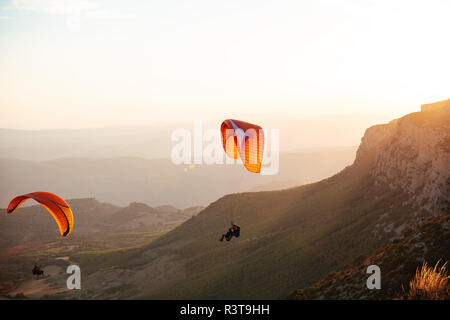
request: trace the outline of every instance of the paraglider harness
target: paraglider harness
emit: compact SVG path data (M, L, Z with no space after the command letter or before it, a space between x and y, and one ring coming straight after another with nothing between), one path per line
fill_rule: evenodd
M35 264L34 268L32 270L32 274L35 275L43 275L44 273L44 271L42 270Z
M227 233L221 236L223 237L219 240L222 241L224 237L227 241L230 241L234 235L234 237L239 237L240 235L240 227L235 224L232 223L232 227L228 229Z
M240 235L240 227L234 224L233 225L232 227L233 231L232 235L235 237L239 237Z

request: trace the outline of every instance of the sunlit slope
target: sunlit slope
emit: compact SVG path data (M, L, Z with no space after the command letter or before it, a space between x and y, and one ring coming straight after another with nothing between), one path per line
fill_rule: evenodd
M446 166L449 162L449 153L446 148L448 136L448 110L441 109L411 114L388 124L372 127L367 130L357 154L354 164L332 177L310 185L279 191L232 194L221 198L175 229L127 256L128 263L120 263L121 268L127 269L128 277L123 279L131 289L121 289L121 298L192 299L254 299L285 298L288 292L313 285L330 271L338 270L362 254L369 254L400 235L405 228L410 227L442 210L448 210L447 191L450 179ZM218 242L221 233L226 231L231 219L241 226L241 237L225 243ZM88 281L101 279L102 273L94 273ZM95 265L95 257L91 257L90 264ZM105 293L104 298L110 297Z
M312 284L329 271L339 269L361 254L369 253L399 236L402 230L433 214L437 211L448 210L446 186L450 180L445 166L449 157L444 141L448 141L449 109L447 105L411 114L385 125L376 126L367 130L353 165L335 176L317 183L283 191L235 194L220 199L195 217L153 243L153 247L166 246L168 251L182 261L187 276L155 289L150 289L145 298L202 298L221 299L284 298L291 288L301 288ZM231 219L241 225L242 237L229 243L221 243L216 240Z
M176 249L167 251L182 260L188 277L168 283L163 287L149 293L146 298L230 299L275 298L283 298L287 290L312 284L329 271L339 268L359 254L368 252L385 242L389 233L380 238L369 236L372 224L378 215L389 208L395 201L388 192L385 196L380 191L378 201L367 195L370 180L363 167L354 167L319 183L279 192L249 193L230 195L219 200L175 230L153 243L150 248L173 245ZM220 243L218 239L221 232L225 230L231 218L241 226L242 236L227 243ZM401 208L396 214L400 215L404 213Z

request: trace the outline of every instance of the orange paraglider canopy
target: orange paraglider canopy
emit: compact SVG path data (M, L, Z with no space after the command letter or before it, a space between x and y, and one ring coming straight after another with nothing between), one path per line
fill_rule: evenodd
M226 154L230 157L236 159L239 157L248 171L256 173L260 173L264 147L264 131L260 126L242 121L232 119L228 119L223 122L221 126L222 143Z
M19 196L18 196L12 200L8 206L7 211L8 213L12 213L18 208L26 201L29 199L33 199L39 203L48 210L53 217L57 223L60 230L61 235L64 237L69 235L73 227L73 215L71 210L69 206L65 200L54 194L47 192L35 192Z

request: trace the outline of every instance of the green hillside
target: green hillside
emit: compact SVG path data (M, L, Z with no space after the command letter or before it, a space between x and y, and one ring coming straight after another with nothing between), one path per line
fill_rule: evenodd
M153 243L149 248L171 243L186 243L170 252L183 260L188 276L148 294L144 298L235 299L247 299L284 298L288 292L296 288L311 285L329 271L338 269L359 254L370 252L388 240L389 233L380 238L370 235L370 229L376 218L398 200L399 194L394 199L389 191L385 194L379 189L377 201L368 195L371 189L370 180L361 166L345 170L334 177L318 183L281 192L247 193L227 196L214 203L200 214L175 230ZM218 242L218 236L232 218L242 227L242 237L227 243ZM402 208L394 215L403 215L408 211Z
M104 261L114 261L122 268L115 275L128 274L122 281L133 288L120 290L120 298L169 299L284 299L290 291L311 286L331 271L338 271L361 255L373 253L401 235L402 230L434 215L427 207L445 208L445 186L449 180L445 165L448 154L440 146L447 132L446 126L448 122L441 119L448 109L410 114L388 124L376 126L367 130L353 165L331 177L316 183L279 191L230 194L221 198L178 227L147 244L117 252L104 252L70 258L80 262L80 266L93 271L89 275L89 283L100 282L106 275L95 271L95 265L104 265ZM241 226L241 237L228 242L218 242L219 237L229 227L230 219ZM114 273L107 277L113 279Z
M105 266L105 261L120 261L121 268L139 268L149 262L141 256L156 249L164 255L171 256L183 267L185 277L173 277L157 288L149 288L148 294L138 296L142 298L187 299L248 299L285 298L287 293L297 288L311 285L331 270L337 270L358 255L369 252L387 242L394 234L389 232L380 237L371 234L371 228L380 214L390 210L397 218L407 214L408 208L391 209L403 196L372 187L371 179L367 174L367 163L362 161L357 165L350 167L335 176L317 183L283 191L233 194L220 199L176 229L147 245L123 251L101 252L86 256L82 254L70 258L76 260L89 271L96 265ZM231 219L241 226L242 233L241 238L222 243L218 241L220 234L226 230Z

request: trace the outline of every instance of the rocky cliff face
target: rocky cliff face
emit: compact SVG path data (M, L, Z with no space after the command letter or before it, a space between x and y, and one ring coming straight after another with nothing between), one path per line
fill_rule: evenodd
M367 129L357 153L355 164L365 159L371 163L369 173L375 180L375 184L381 187L385 186L392 190L397 190L407 194L408 198L404 204L419 210L424 210L432 215L450 211L450 99L437 103L423 105L421 112L416 112L382 125L378 125Z
M351 264L336 272L331 272L313 286L294 291L289 297L295 299L372 299L401 298L404 293L403 286L407 287L417 268L424 261L434 264L440 261L444 263L450 259L450 226L449 222L450 212L450 100L423 105L420 112L413 113L385 124L372 127L367 129L358 150L354 165L350 169L362 167L369 177L370 182L367 186L366 201L368 197L375 201L380 200L387 204L378 214L374 220L371 232L372 237L381 239L386 236L391 239L388 244L370 255L360 256ZM382 290L368 290L365 285L367 267L374 264L382 268Z

